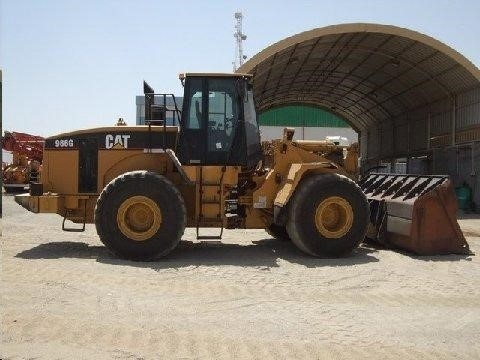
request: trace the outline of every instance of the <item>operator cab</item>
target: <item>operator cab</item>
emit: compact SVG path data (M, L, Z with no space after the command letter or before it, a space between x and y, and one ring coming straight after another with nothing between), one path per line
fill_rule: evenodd
M250 81L252 75L244 74L207 74L188 73L179 75L185 89L184 94L179 143L176 153L181 163L185 165L228 165L250 167L255 166L261 158L262 154L259 129L257 123L253 97L253 88Z

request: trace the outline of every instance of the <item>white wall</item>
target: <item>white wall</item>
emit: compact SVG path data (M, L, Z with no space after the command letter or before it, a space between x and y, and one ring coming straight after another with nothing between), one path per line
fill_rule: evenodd
M294 139L317 140L325 140L326 136L339 136L346 137L349 141L350 144L358 141L358 135L353 129L349 128L327 127L296 127L295 132ZM278 139L282 138L284 126L279 127L273 126L260 126L261 140L267 140Z

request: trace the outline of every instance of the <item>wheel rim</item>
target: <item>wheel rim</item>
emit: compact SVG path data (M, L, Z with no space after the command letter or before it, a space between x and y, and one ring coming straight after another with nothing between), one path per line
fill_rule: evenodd
M353 210L349 202L343 198L336 196L325 198L317 207L315 217L315 224L317 229L324 237L329 238L337 239L343 236L351 229L353 222Z
M160 227L162 222L162 217L160 207L151 199L144 196L134 196L125 200L120 206L117 213L117 225L121 232L127 237L136 241L144 241L149 239L156 234Z

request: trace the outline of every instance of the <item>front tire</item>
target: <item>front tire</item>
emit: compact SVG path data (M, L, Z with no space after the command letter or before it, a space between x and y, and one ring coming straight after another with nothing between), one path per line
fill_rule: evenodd
M95 210L95 225L101 241L113 252L120 257L132 260L152 260L166 255L176 247L183 235L186 224L186 211L183 198L177 188L165 177L148 171L133 171L119 176L110 182L101 193L97 202Z
M264 230L271 236L276 239L280 241L291 241L290 237L287 231L285 226L283 226L272 223L269 227Z
M323 175L313 175L300 182L291 200L287 225L287 230L294 244L305 253L315 256L339 257L347 255L363 240L366 232L369 216L369 208L367 199L357 184L347 177L336 174L325 174Z

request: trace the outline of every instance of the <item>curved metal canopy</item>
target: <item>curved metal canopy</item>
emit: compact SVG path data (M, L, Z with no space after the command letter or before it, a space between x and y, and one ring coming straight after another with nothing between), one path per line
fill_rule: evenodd
M321 107L344 118L356 131L362 131L386 119L401 116L421 107L480 85L480 70L462 55L446 45L428 36L407 29L386 25L356 23L330 26L303 32L275 43L254 56L237 71L252 74L254 78L254 90L258 111L262 111L288 104L307 104Z

